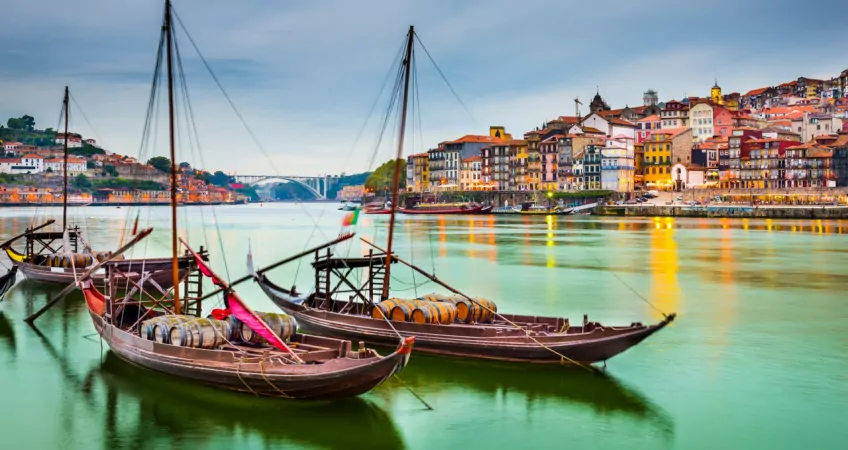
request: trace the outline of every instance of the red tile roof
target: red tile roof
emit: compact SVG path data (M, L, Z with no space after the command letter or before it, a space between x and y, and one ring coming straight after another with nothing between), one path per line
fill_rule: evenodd
M657 115L651 115L637 121L639 122L637 123L652 122L660 121L660 117Z
M483 158L479 155L475 155L467 158L462 159L462 162L470 162L481 161L482 159Z
M758 95L764 93L767 89L768 91L769 87L762 87L764 88L755 89L750 91L745 94L745 96L749 96Z
M612 118L611 120L610 118L610 123L617 125L625 126L630 127L634 127L635 129L636 125L635 124L629 121L623 119L617 118Z
M40 156L35 154L28 154L23 156L22 157L22 158L31 159L44 159Z

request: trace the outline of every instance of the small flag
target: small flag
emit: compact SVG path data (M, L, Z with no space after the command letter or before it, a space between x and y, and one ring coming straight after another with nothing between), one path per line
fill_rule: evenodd
M358 219L359 213L359 209L355 209L355 210L346 215L344 219L343 220L342 225L345 227L349 226L356 225Z

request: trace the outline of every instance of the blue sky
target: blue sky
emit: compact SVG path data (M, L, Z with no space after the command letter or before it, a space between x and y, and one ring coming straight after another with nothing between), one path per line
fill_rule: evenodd
M489 125L502 125L517 136L558 115L573 114L573 97L589 100L597 87L613 108L640 104L644 89L658 89L661 100L708 93L715 77L726 92L744 91L801 77L831 77L848 67L842 23L848 14L848 1L822 0L810 9L788 0L686 2L657 0L533 1L431 1L373 0L369 1L217 0L173 0L176 9L271 159L264 157L199 64L185 37L180 38L204 161L183 148L180 158L208 168L247 173L321 174L367 170L377 129L372 120L359 141L355 139L409 25L414 24L420 37L471 112L467 113L440 81L427 59L419 52L422 126L407 154L465 134L485 134ZM30 0L5 5L0 33L0 119L30 113L41 127L56 126L63 87L67 84L93 126L93 131L79 113L71 114L75 131L98 138L110 151L138 155L163 5L156 0ZM167 153L161 133L149 155ZM376 160L386 160L394 150L383 145Z

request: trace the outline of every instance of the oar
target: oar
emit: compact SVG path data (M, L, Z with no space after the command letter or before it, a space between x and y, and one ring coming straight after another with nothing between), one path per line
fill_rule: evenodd
M80 278L76 280L65 288L58 294L40 309L25 319L26 322L32 325L36 319L66 296L70 292L77 287L77 283L88 278L103 265L115 259L128 250L137 243L149 235L153 230L153 228L149 228L142 231L127 243L118 249L108 258L96 264L82 274Z
M56 220L52 219L37 227L30 229L23 233L8 240L0 245L0 248L5 248L18 239L34 232L38 230L46 227L54 223Z
M261 274L285 264L299 259L317 251L334 245L340 243L353 237L355 233L348 233L337 236L337 238L329 242L304 251L298 254L282 260L256 271L257 274ZM250 274L237 279L230 284L229 288L253 278L254 277ZM228 289L222 288L200 298L201 301L219 294Z

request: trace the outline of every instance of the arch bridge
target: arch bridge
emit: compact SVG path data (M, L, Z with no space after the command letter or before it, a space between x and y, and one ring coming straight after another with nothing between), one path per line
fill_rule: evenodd
M234 178L237 183L242 183L246 185L255 185L266 181L275 180L294 182L304 187L315 196L319 200L326 200L328 190L330 186L330 176L299 176L277 175L234 175Z

